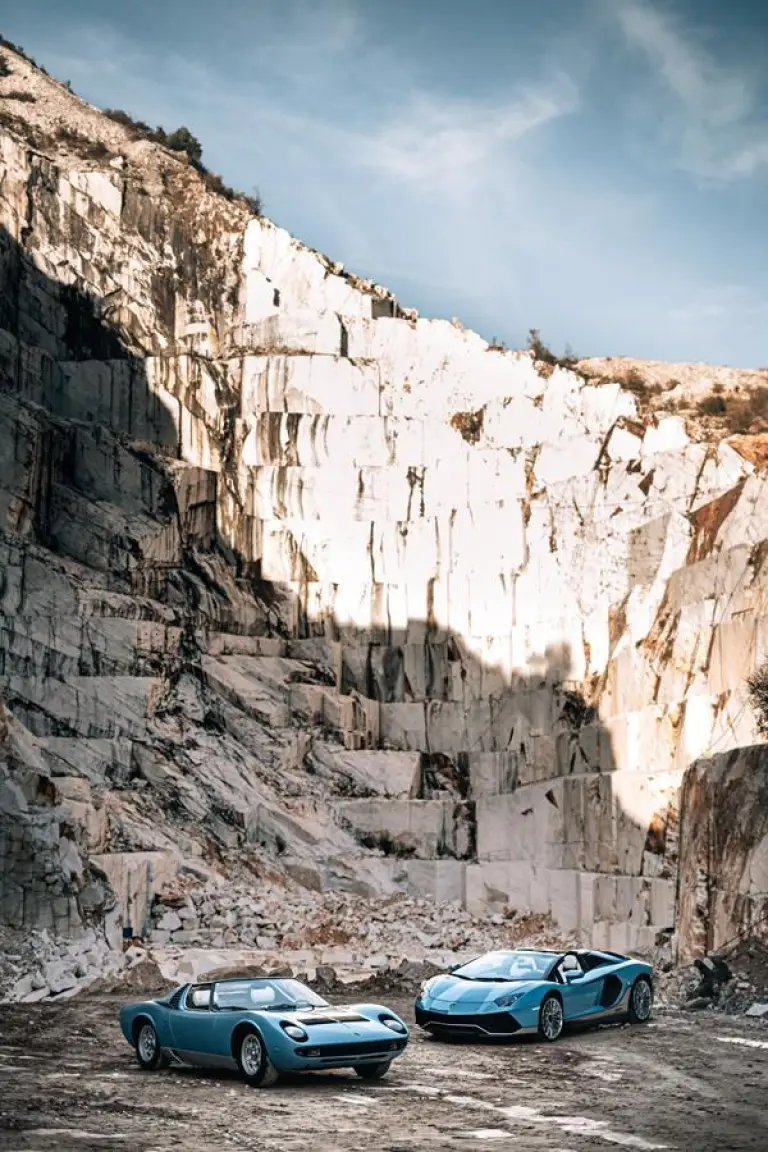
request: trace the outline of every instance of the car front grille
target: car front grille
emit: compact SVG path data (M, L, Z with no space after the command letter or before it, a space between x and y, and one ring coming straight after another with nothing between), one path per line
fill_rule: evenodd
M415 1012L417 1024L424 1029L437 1032L454 1032L458 1034L495 1035L511 1035L518 1031L522 1025L508 1012L501 1012L469 1015L443 1013L416 1007Z

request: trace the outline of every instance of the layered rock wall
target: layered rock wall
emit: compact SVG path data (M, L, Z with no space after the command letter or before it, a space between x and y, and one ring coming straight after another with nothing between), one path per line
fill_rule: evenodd
M684 960L730 945L739 938L768 934L768 750L764 744L738 749L696 762L686 773L682 790L679 942L680 957Z
M0 672L8 708L36 737L53 777L85 782L73 799L88 849L117 895L125 924L144 931L153 893L179 871L199 880L274 863L307 885L458 900L472 909L514 907L552 914L564 929L615 949L648 946L675 922L678 783L691 760L755 738L742 683L764 651L765 495L760 445L751 437L713 445L691 441L681 417L648 417L623 387L492 348L459 325L420 319L376 286L361 283L269 223L210 193L184 161L126 132L34 73L35 103L0 126L0 550ZM99 157L53 131L66 120L99 144Z

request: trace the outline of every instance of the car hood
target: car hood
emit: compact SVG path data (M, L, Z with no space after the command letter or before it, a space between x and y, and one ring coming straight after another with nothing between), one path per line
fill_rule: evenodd
M449 976L439 978L429 989L423 1000L436 1007L441 1007L449 1003L458 1011L461 1006L474 1006L492 1003L504 994L516 992L525 992L533 988L537 981L475 981Z

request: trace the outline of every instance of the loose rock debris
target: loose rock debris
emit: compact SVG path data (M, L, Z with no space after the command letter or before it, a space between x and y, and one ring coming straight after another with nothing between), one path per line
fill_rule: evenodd
M658 980L659 993L663 1004L679 1005L689 1010L713 1009L731 1015L747 1014L751 1016L768 1015L768 945L760 939L752 937L734 943L729 949L698 958L689 966L683 966L661 975Z

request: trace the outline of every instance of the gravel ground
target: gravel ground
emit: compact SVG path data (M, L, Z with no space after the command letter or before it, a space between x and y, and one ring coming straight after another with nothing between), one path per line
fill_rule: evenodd
M612 1027L565 1036L556 1045L520 1040L504 1045L439 1043L415 1031L408 1050L380 1084L367 1085L348 1072L289 1077L267 1090L248 1089L234 1074L179 1070L143 1074L117 1028L116 1013L124 997L91 994L49 1005L8 1005L0 1009L0 1150L103 1152L111 1148L145 1152L251 1149L266 1152L331 1149L335 1152L478 1149L488 1146L560 1152L595 1152L612 1148L764 1151L768 1146L768 1112L764 1106L768 1067L768 1026L711 1013L667 1012L644 1027ZM388 1002L412 1021L411 999L394 996Z

